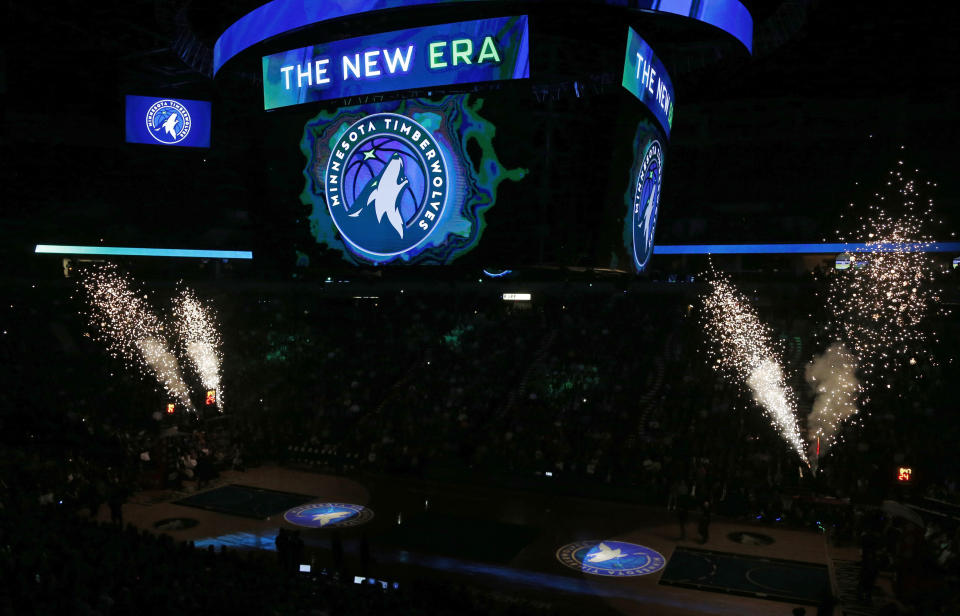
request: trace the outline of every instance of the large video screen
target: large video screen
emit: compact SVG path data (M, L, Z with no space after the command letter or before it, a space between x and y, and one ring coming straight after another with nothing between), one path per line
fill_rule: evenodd
M659 205L666 143L662 135L651 122L644 120L638 123L633 140L632 148L634 159L628 177L627 189L624 195L625 214L623 228L623 238L624 246L632 261L634 271L640 273L646 269L653 253L655 230Z
M125 142L155 145L206 148L210 147L211 122L211 103L208 101L127 95L125 99Z
M291 105L381 92L500 80L528 78L530 74L527 16L514 16L422 27L325 43L269 55L262 58L264 109L268 110Z
M310 233L318 244L340 253L344 260L355 264L374 265L390 263L447 264L476 247L485 229L485 215L496 203L499 183L521 181L527 173L525 169L505 169L497 158L492 145L494 126L479 114L479 105L469 105L467 95L447 96L438 101L420 100L396 101L320 112L306 123L300 147L305 159L305 185L300 201L310 208L309 221ZM481 160L472 162L467 154L470 141L480 148Z
M651 46L632 29L628 27L628 32L622 82L623 87L640 100L651 112L660 124L667 137L669 138L673 120L674 92L672 82L662 62L657 56Z

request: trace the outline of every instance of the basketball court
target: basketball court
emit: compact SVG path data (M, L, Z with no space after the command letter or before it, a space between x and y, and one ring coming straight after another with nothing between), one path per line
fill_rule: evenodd
M313 571L332 570L331 539L335 531L343 544L347 575L365 575L402 584L417 577L431 576L504 590L535 601L562 601L597 614L786 614L799 605L812 613L830 576L832 559L857 560L855 551L829 548L822 533L715 518L709 542L681 541L673 515L665 509L531 492L371 476L348 478L271 466L240 472L227 471L205 491L169 492L152 491L136 494L124 508L124 519L142 529L169 534L180 541L239 550L275 550L274 539L281 528L300 530ZM369 516L342 515L344 525L337 524L336 514L314 513L319 522L293 525L283 513L319 506L318 512L350 507L371 512ZM558 557L564 546L582 544L583 567L577 571ZM370 550L369 571L361 572L361 544L366 541ZM629 557L640 564L633 568L616 565Z

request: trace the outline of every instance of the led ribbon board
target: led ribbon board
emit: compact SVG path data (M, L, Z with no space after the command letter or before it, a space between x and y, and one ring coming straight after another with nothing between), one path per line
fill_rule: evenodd
M654 248L654 254L664 255L715 254L821 254L851 252L952 252L960 250L960 242L931 242L929 243L896 244L890 243L871 244L863 243L837 243L771 244L716 244L694 245L659 245Z
M674 97L674 90L667 71L652 49L633 29L628 27L628 34L622 81L622 86L639 99L653 114L669 138L673 119Z
M516 16L431 26L343 40L297 49L262 57L265 110L309 102L390 91L489 81L529 78L529 38L527 16Z
M207 101L126 95L125 104L125 139L127 143L210 148L211 116L211 103Z
M229 59L256 44L293 30L339 18L381 10L447 4L472 0L361 0L343 1L328 0L321 2L310 0L273 0L246 14L227 28L215 43L213 54L213 70L215 75ZM629 0L595 0L589 4L602 4L644 12L659 12L687 17L719 28L737 39L752 53L753 20L750 13L740 0ZM531 3L539 3L545 0L526 0Z
M254 257L252 251L205 250L191 249L177 249L130 247L89 246L65 245L53 245L37 244L34 253L43 254L85 255L164 257L199 258L240 259L250 260Z

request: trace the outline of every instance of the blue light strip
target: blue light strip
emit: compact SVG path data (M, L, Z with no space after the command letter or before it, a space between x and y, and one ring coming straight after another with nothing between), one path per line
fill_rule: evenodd
M227 61L243 51L270 38L304 27L336 19L377 11L415 6L438 5L472 0L273 0L248 13L229 26L216 41L213 54L213 71L215 75ZM753 33L753 19L748 9L738 0L629 0L594 0L584 4L604 4L652 13L666 13L683 16L717 27L737 39L752 53ZM544 0L525 0L530 3L538 3Z
M153 248L125 247L52 245L37 244L34 253L41 254L94 255L167 257L196 258L235 259L253 260L253 251L200 250L192 249L175 249Z
M653 254L666 255L719 254L821 254L851 252L891 252L901 250L912 252L960 252L960 242L936 242L927 244L882 244L869 246L865 243L819 243L797 244L716 244L694 245L655 245Z

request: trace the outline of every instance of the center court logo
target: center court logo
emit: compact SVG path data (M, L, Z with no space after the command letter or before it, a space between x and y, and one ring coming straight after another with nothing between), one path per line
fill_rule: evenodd
M326 201L330 216L344 240L357 249L376 256L387 257L408 252L424 242L440 220L446 205L449 180L445 159L432 134L425 127L408 117L392 113L379 113L367 116L355 122L344 131L330 153L324 177Z
M185 106L175 100L167 99L161 99L151 105L145 116L145 120L148 131L155 140L163 144L173 145L182 141L189 135L192 123L190 115Z
M372 510L360 505L341 503L314 503L296 507L285 512L283 517L286 521L299 526L314 528L320 528L335 527L340 528L360 525L369 521L375 516Z
M665 558L657 552L644 546L620 541L581 541L565 545L556 551L556 556L559 561L570 568L594 575L622 577L641 576L657 572L665 566Z
M645 268L653 251L654 235L661 183L663 156L661 145L658 140L652 140L649 144L639 171L633 202L632 227L634 264L638 272Z

